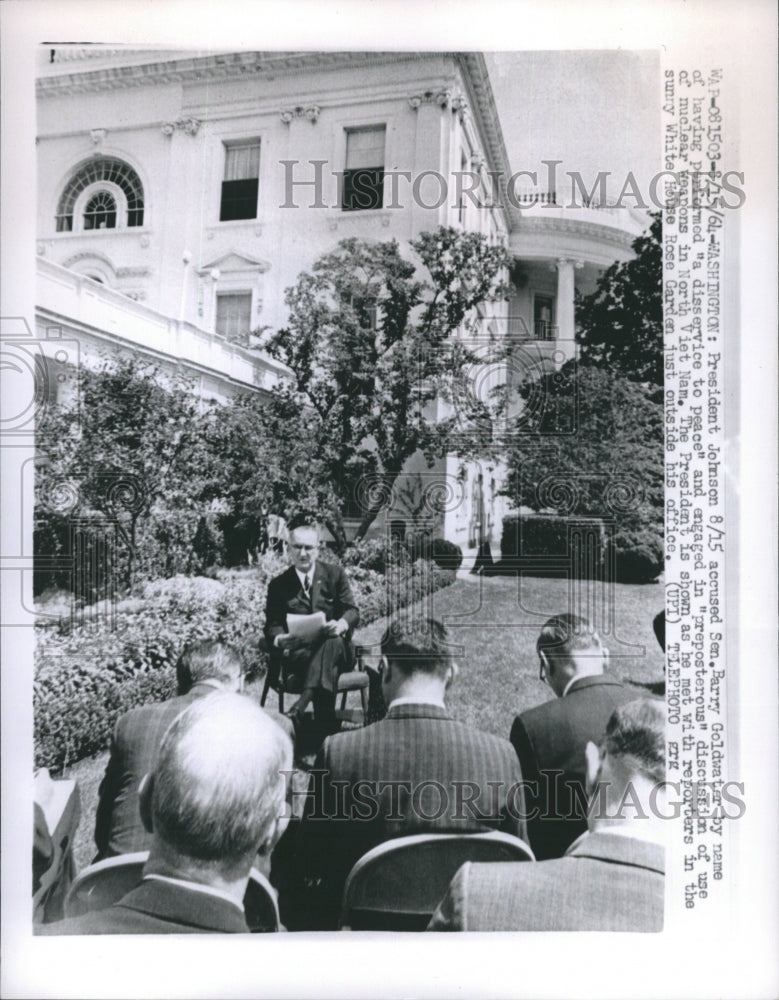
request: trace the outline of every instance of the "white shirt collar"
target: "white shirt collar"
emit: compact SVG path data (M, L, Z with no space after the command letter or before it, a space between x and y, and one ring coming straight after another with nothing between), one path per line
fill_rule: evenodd
M664 847L666 842L658 832L647 825L642 826L640 820L635 822L617 823L585 831L576 838L565 851L566 856L572 854L577 847L591 837L596 835L617 836L654 844Z
M388 707L388 711L396 706L408 704L427 705L438 707L445 710L445 706L443 700L436 699L427 697L423 698L419 697L398 697L392 701Z
M231 895L227 892L214 887L181 879L154 873L143 875L142 881L153 880L165 882L183 887L190 890L217 897L232 904L243 914L244 912L243 906Z
M578 674L571 678L566 685L563 690L561 697L565 697L566 695L574 684L589 677L600 677L604 675L600 674Z
M316 566L316 562L314 562L311 567L306 573L302 572L295 567L295 571L300 581L301 585L305 584L304 583L305 577L308 575L313 585L313 579Z

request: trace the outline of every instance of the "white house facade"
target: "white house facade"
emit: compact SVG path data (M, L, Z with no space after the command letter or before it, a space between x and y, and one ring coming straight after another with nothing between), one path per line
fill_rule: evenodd
M38 182L36 325L45 351L53 358L58 335L78 340L82 364L114 351L133 351L190 376L201 396L227 401L238 390L269 391L286 371L261 350L265 336L285 323L284 291L321 255L346 237L406 242L442 224L478 231L510 250L509 298L480 310L484 331L557 365L575 354L574 291L590 291L605 266L631 255L630 245L648 222L639 212L605 206L557 207L555 193L515 187L484 58L477 53L288 53L115 50L67 47L42 49L38 78ZM462 462L453 454L430 470L421 458L412 461L388 517L400 530L424 508L435 521L431 528L472 554L481 541L498 542L503 506L501 469L492 463ZM409 501L416 485L446 499L425 509L424 495Z

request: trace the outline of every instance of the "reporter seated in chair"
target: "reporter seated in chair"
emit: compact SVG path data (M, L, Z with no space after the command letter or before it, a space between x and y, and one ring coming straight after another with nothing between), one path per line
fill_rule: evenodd
M350 638L360 618L347 576L341 567L318 560L319 546L319 529L312 525L300 525L291 532L289 545L293 564L283 573L271 580L268 589L264 634L270 650L271 661L269 667L283 684L285 674L295 676L300 697L288 714L299 719L309 704L313 703L315 718L326 726L334 729L337 682L339 674L352 668L355 660ZM311 642L288 634L287 614L305 615L323 611L326 622L319 635Z
M105 934L249 933L242 902L256 854L269 854L285 826L285 773L292 768L292 748L289 736L252 701L237 694L217 692L192 704L172 722L162 741L155 770L144 778L140 796L141 815L153 838L141 884L110 907L38 928L43 935Z

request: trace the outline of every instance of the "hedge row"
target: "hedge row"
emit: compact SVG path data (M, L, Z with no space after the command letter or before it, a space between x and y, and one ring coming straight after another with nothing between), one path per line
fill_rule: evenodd
M119 603L113 628L98 620L71 629L66 621L58 627L39 629L35 666L34 705L35 766L56 769L105 749L117 717L132 707L169 697L175 690L174 665L185 643L199 639L217 639L235 644L242 651L249 675L262 676L266 663L257 646L264 621L264 606L268 580L285 566L276 556L267 556L252 570L218 572L217 578L175 577L146 584L138 597ZM359 566L350 567L349 574L364 625L453 582L455 574L422 561L392 569L387 577Z
M618 520L612 535L599 518L575 518L576 523L584 522L599 538L599 544L588 549L576 568L582 576L601 574L606 560L613 558L610 571L614 574L614 582L641 583L654 581L662 571L664 564L663 528L650 525L638 527L625 525ZM501 543L501 562L497 571L513 571L524 565L526 573L534 575L558 575L561 566L567 565L569 526L572 519L552 514L510 515L504 519ZM545 560L549 561L548 568L543 565Z

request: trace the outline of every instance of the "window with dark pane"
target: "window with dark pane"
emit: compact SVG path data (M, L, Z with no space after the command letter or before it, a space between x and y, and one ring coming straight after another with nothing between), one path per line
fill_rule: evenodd
M83 225L83 230L104 229L111 229L116 228L116 201L108 191L99 191L89 199L84 212Z
M351 211L381 208L383 204L383 190L386 126L376 126L368 128L351 129L346 132L346 159L343 180L342 207L343 211Z
M216 332L230 342L244 346L248 346L251 323L251 292L246 292L217 294L216 309Z
M256 140L252 142L226 144L225 153L225 169L221 192L220 221L227 221L247 219L253 219L257 217L260 145Z

